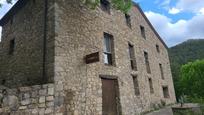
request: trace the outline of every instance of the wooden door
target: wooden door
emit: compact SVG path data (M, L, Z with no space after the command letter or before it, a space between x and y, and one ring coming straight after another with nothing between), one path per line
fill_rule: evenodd
M117 115L118 111L117 110L117 93L118 89L117 80L107 79L102 79L102 109L103 115Z

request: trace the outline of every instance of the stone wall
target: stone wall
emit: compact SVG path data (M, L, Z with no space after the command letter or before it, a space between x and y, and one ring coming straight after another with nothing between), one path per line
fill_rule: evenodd
M44 30L45 0L28 0L25 6L18 11L9 19L7 23L3 25L2 33L2 37L0 50L0 83L9 87L22 86L32 85L39 84L42 82L53 82L54 70L53 64L54 62L54 13L53 0L49 0L48 9L47 19L46 38L47 36L46 43L47 44L46 51L46 76L43 75L43 64L44 42L44 34L45 36ZM10 45L10 41L15 38L15 44L13 53L9 55Z
M161 103L163 100L167 104L176 102L175 96L167 49L161 42L139 11L138 7L134 6L130 12L132 26L131 30L126 24L125 18L124 14L119 11L112 9L110 14L104 11L99 7L95 10L88 9L77 0L70 0L66 1L56 1L55 6L55 31L56 35L55 40L55 77L56 87L58 87L64 95L67 95L64 100L69 100L65 103L67 106L64 111L68 111L71 114L81 114L79 115L87 114L102 115L102 85L100 75L117 76L119 87L120 101L122 114L127 115L133 115L150 110ZM114 50L116 65L114 66L108 66L103 63L103 33L106 32L114 36ZM138 69L138 71L131 71L130 64L128 53L128 44L129 42L134 45ZM100 55L100 61L92 64L86 64L83 58L87 55L98 51ZM136 96L134 93L134 89L133 80L131 75L137 75L138 77L140 91L140 95ZM144 58L144 51L148 52L149 56L150 65L152 73L148 74L146 70ZM169 88L170 98L164 98L163 95L162 86L168 86ZM146 31L146 40L140 35L140 25L144 26ZM152 78L153 83L154 93L150 94L148 78ZM159 67L159 63L162 63L164 71L165 80L162 80ZM160 53L157 53L156 44L160 46Z
M46 84L42 85L38 85L27 87L22 87L10 89L2 86L0 86L0 96L1 100L0 105L0 114L3 115L45 115L53 115L54 113L54 84Z

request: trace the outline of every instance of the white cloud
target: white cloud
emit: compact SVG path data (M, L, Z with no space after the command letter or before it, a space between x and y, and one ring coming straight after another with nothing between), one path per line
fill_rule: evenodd
M203 12L202 8L204 8L204 2L203 0L176 0L175 2L176 4L172 6L172 5L169 4L173 1L171 0L157 0L154 2L160 6L158 7L161 7L167 10L169 14L177 14L181 12L190 12L195 14L202 13L204 13L199 11L201 11L201 9Z
M14 0L13 4L8 4L7 5L6 0L0 0L0 4L2 4L2 7L0 9L0 20L6 13L6 12L10 11L9 10L17 1ZM0 25L0 42L1 40L1 35L2 31L1 33L2 30Z
M163 2L159 5L163 6L166 6L170 4L170 0L163 0Z
M175 23L172 23L172 20L164 15L157 13L149 11L150 12L145 12L146 15L153 25L158 32L167 44L168 46L172 46L182 42L188 39L199 38L204 38L204 19L204 15L197 15L192 18L193 19L187 20L180 20Z
M179 0L176 4L175 8L180 9L182 9L183 11L194 12L192 13L197 13L201 10L200 9L204 7L204 1L202 0Z
M6 0L0 0L0 4L5 4L6 2Z
M199 12L199 14L204 15L204 8L201 8Z
M160 5L158 6L168 10L169 8L169 7L171 0L155 0L155 2L153 3Z
M181 10L176 8L172 8L170 9L169 10L169 14L177 14L181 12Z

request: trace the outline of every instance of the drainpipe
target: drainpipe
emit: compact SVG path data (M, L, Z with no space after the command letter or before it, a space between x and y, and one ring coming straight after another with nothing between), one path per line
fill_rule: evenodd
M47 23L48 17L47 19L48 9L48 0L45 0L44 5L44 28L43 32L44 30L43 43L43 58L42 73L42 83L46 83L48 79L46 73L46 61L47 47Z

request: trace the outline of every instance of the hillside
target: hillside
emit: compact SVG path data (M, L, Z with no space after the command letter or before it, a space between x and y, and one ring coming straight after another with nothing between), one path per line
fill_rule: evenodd
M198 59L204 59L204 39L192 39L188 40L180 44L173 47L169 48L169 54L171 65L172 73L175 85L175 89L177 89L177 80L179 76L180 72L180 68L182 65L187 63L190 62L194 61Z

